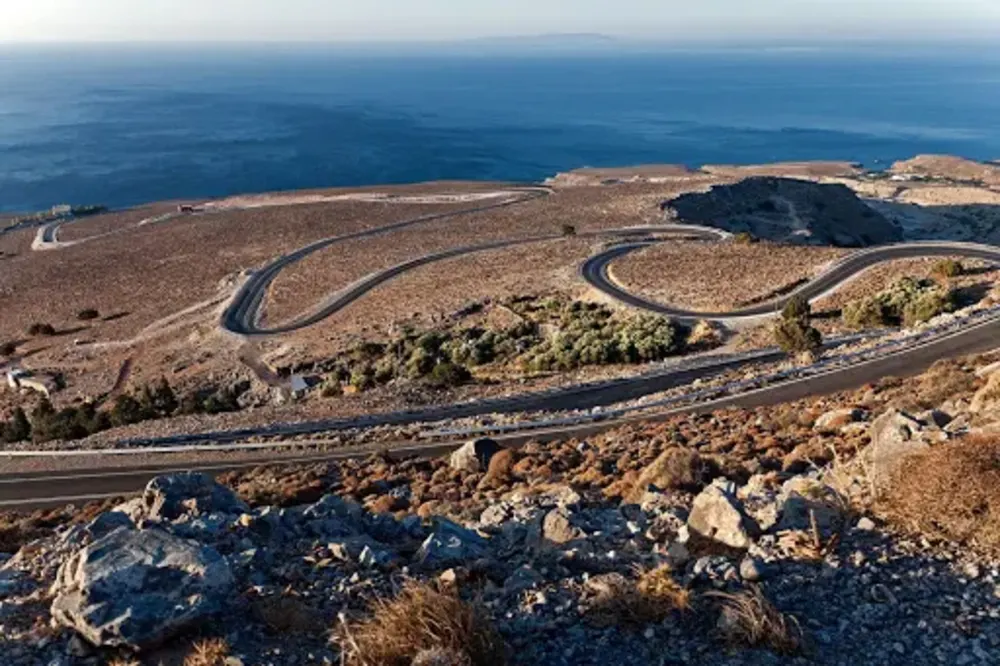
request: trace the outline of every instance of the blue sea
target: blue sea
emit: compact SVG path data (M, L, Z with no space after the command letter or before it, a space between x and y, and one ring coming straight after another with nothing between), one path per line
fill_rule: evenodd
M689 50L633 53L497 55L463 53L350 51L308 47L215 47L174 45L169 47L0 47L0 211L29 211L60 203L126 206L164 199L212 197L241 192L450 179L533 181L572 167L651 163L759 163L780 160L831 159L857 161L875 168L918 153L953 153L977 159L1000 159L1000 52L973 48L928 50L858 49Z

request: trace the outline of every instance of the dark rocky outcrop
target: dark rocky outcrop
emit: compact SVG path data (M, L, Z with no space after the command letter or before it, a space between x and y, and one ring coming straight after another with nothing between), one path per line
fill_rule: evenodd
M860 247L902 241L902 229L868 206L848 187L838 184L821 184L809 181L774 177L751 177L730 185L718 185L705 192L685 194L663 203L661 207L684 222L711 226L735 233L747 232L757 238L785 243Z

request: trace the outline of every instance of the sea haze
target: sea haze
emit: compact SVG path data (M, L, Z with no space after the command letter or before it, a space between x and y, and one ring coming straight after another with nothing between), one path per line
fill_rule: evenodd
M757 163L781 160L833 159L857 161L875 167L919 153L954 153L978 159L1000 159L1000 56L975 49L895 52L891 49L829 50L800 49L567 54L487 55L470 48L450 53L328 50L314 47L214 47L176 45L154 49L134 47L5 47L0 52L0 211L33 210L61 203L125 206L161 199L212 197L239 192L452 179L532 181L571 168L649 163Z

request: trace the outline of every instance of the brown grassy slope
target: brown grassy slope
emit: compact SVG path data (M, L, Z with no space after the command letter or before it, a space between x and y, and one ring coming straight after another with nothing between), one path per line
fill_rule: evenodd
M956 441L935 446L925 453L909 458L895 477L886 496L879 508L898 526L935 538L951 540L985 552L1000 553L1000 439L994 434L966 437Z

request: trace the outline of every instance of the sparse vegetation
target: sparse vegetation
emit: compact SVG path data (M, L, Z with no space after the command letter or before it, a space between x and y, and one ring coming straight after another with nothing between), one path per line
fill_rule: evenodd
M662 622L676 612L689 610L691 602L690 592L675 581L669 567L662 566L655 569L639 571L637 580L632 581L622 576L611 576L602 580L600 591L586 612L586 619L590 624L600 627L624 627L640 628L650 624Z
M569 237L576 236L577 232L575 225L563 224L561 230L561 232L564 237Z
M216 638L199 641L193 645L191 651L185 658L182 666L225 666L226 659L230 654L230 647L224 639Z
M30 439L31 435L31 425L23 408L17 407L14 411L11 419L0 427L0 433L4 442L9 443L14 443L24 441Z
M7 356L11 356L15 354L18 346L16 342L11 341L0 344L0 355Z
M783 655L793 655L802 654L804 647L804 634L796 618L778 611L757 586L737 593L710 592L706 595L718 599L721 603L721 612L720 631L728 643L739 647L764 647Z
M41 400L31 412L30 418L23 418L23 410L15 410L12 420L0 427L4 440L8 442L23 441L29 437L35 442L79 439L113 428L181 414L200 413L213 414L239 410L238 392L235 388L207 389L191 392L179 401L167 380L161 378L155 385L145 387L135 393L118 395L109 408L101 411L96 404L89 402L56 410L47 398Z
M792 297L784 307L781 318L774 327L773 333L776 344L785 352L790 353L814 352L822 346L822 334L811 325L811 308L808 302L801 297Z
M95 309L89 308L81 311L77 313L77 318L82 321L90 321L98 319L100 315L99 311Z
M425 653L432 651L463 657L468 666L504 666L507 662L502 639L484 614L478 609L455 596L440 592L427 584L408 582L396 598L389 600L379 599L372 604L370 618L351 624L344 624L335 631L335 639L341 648L344 662L347 666L407 666L416 662L419 656L427 664Z
M926 279L916 279L907 277L898 281L887 289L874 295L849 302L843 307L842 318L845 325L855 329L878 328L904 325L911 326L928 320L942 313L953 311L955 306L953 293L932 280Z
M51 324L45 323L37 322L30 325L27 331L29 335L34 337L41 336L52 336L56 335L56 330Z
M994 435L966 436L955 442L934 447L923 453L908 457L893 479L878 507L893 522L905 529L917 532L933 539L947 539L978 550L994 554L1000 553L1000 440Z
M937 262L932 269L931 274L940 279L945 280L963 275L965 271L963 264L956 260L952 259L944 259Z
M733 242L737 244L746 245L753 244L760 241L754 235L749 232L744 231L737 233L733 236Z
M525 372L543 372L575 369L583 366L617 363L638 363L660 360L684 350L687 331L662 317L617 315L608 307L597 304L551 298L528 298L514 298L504 305L521 317L520 322L503 329L495 329L478 326L423 332L407 331L387 343L364 342L322 368L330 373L324 383L323 395L339 395L344 385L363 391L398 380L422 381L432 388L453 387L470 381L474 377L470 369L490 364L511 365ZM542 328L556 329L546 338Z

